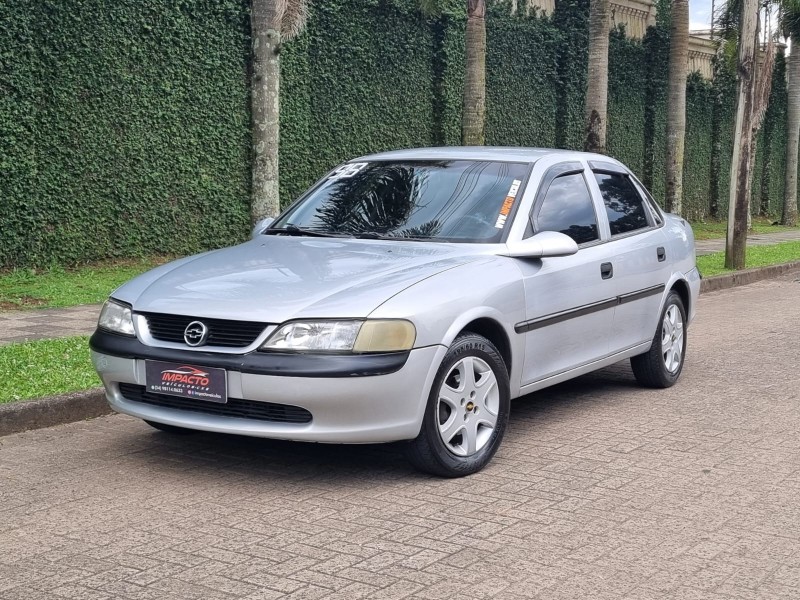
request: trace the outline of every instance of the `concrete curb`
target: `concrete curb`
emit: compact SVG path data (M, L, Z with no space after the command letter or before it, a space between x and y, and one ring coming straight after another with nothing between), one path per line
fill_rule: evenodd
M0 436L88 419L113 413L107 402L102 387L94 389L39 399L0 405ZM800 261L780 265L751 269L703 279L701 283L701 293L717 291L748 284L758 281L779 276L794 270L800 270Z
M0 436L88 419L108 414L112 412L107 402L102 387L93 389L55 396L0 405Z
M753 283L762 280L776 277L795 270L800 270L800 260L795 262L749 269L707 278L702 280L700 293L704 293L722 290L730 288Z

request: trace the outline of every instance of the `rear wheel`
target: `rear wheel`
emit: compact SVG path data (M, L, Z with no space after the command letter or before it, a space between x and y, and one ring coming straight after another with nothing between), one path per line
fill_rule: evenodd
M158 430L168 433L178 435L187 435L192 434L197 432L191 429L181 427L157 422L146 420L145 419L145 423Z
M489 462L501 443L508 421L510 409L509 379L505 364L495 346L487 339L476 334L466 333L457 337L445 357L434 381L419 436L409 443L407 453L410 462L422 471L445 477L459 477L478 472Z
M667 298L649 352L630 358L633 372L638 382L646 387L663 388L672 386L678 379L682 370L685 356L687 339L686 330L686 311L678 292L671 291Z

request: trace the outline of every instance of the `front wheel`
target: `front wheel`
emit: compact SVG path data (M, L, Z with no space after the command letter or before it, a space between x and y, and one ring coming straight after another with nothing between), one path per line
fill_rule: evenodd
M509 377L506 366L496 347L484 337L470 332L458 336L448 351L438 371L430 393L420 433L408 446L407 455L411 463L422 471L444 477L461 477L477 472L489 462L501 443L508 421L510 409Z
M687 340L686 329L686 313L684 305L678 293L671 291L667 297L656 332L654 336L650 350L644 354L632 357L630 361L633 372L638 382L646 387L665 388L672 386L678 379L682 370L685 356Z

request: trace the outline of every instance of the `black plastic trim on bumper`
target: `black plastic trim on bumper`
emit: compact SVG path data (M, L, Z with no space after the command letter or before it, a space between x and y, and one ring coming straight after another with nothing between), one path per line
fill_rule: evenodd
M123 358L156 360L222 368L231 371L253 374L290 377L335 378L386 375L398 371L405 365L410 352L344 355L332 354L327 355L294 353L252 352L248 354L224 354L147 346L135 338L111 333L97 329L89 341L90 348L97 352Z
M120 393L126 401L133 402L175 410L187 411L209 415L279 423L304 424L312 422L312 413L306 409L298 406L259 401L253 401L235 398L228 398L226 403L212 402L148 392L144 386L124 383L119 383Z

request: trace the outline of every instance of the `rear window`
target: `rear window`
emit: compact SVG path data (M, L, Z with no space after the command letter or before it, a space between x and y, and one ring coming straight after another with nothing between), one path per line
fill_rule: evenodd
M612 236L624 234L649 227L646 211L643 199L633 185L629 178L625 175L613 173L595 173L595 177L601 192L609 222L610 230Z

